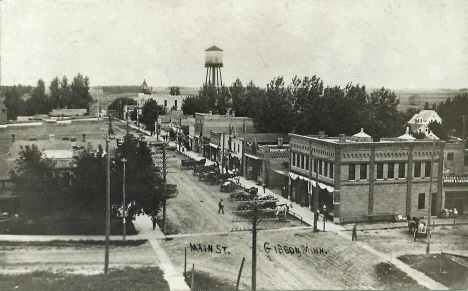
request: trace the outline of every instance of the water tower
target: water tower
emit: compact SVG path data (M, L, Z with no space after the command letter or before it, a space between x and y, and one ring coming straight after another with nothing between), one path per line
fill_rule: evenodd
M205 85L214 86L218 88L218 91L222 86L221 66L223 68L222 55L222 49L215 46L213 46L205 50L205 67L207 68L206 79Z

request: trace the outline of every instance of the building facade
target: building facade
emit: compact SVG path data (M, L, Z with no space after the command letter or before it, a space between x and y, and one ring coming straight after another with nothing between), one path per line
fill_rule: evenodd
M322 132L317 136L306 136L291 134L290 147L290 160L289 187L290 199L306 206L312 206L312 193L318 193L319 208L325 205L337 222L364 221L370 221L380 219L393 214L409 215L418 217L427 215L430 198L432 200L431 215L438 215L442 208L442 186L443 162L445 142L437 142L432 163L431 154L433 150L433 141L421 141L406 139L381 140L380 142L373 142L371 137L362 132L350 138L343 135L335 138L328 137ZM432 167L432 193L429 195L429 183Z

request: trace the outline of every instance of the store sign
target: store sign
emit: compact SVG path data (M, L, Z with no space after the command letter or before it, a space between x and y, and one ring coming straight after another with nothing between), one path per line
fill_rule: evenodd
M468 177L444 177L443 179L443 183L446 184L468 184Z

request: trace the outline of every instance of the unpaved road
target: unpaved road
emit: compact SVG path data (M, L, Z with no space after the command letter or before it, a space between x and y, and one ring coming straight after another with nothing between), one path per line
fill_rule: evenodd
M390 289L389 285L382 283L374 267L382 262L379 257L368 252L355 243L345 239L333 232L313 233L311 229L289 228L293 225L300 226L297 222L264 221L260 223L260 229L281 228L274 231L263 230L258 233L257 248L257 288L273 290L348 289ZM168 174L168 182L178 184L179 196L168 201L168 225L179 234L194 234L190 236L171 236L170 240L160 242L178 271L183 272L184 262L184 247L188 249L187 265L190 270L193 263L196 269L207 272L220 280L230 282L234 288L242 257L246 258L241 280L241 287L249 290L251 286L252 246L251 232L230 232L231 228L251 228L250 222L231 222L238 215L231 213L237 203L227 201L228 194L219 192L219 186L199 181L190 170L179 170L181 155L177 155L177 163L172 163L174 173ZM278 245L300 249L301 254L289 254L276 252L273 247ZM304 253L304 246L322 248L327 254ZM221 197L225 203L225 214L218 214L218 202ZM263 247L266 242L272 249L268 254ZM197 245L197 251L192 247Z
M177 185L179 193L177 197L168 200L167 205L167 216L170 229L174 229L180 234L210 233L215 232L229 232L233 228L246 228L252 226L248 223L242 223L232 222L233 218L239 218L241 217L231 212L237 207L237 202L230 202L228 199L229 194L225 192L220 192L220 184L212 185L208 182L198 181L198 176L193 176L193 170L180 170L180 161L186 157L178 153L175 158L171 158L171 172L167 177L168 183ZM296 221L281 222L277 221L264 221L260 226L264 228L271 228L300 226L300 222ZM223 198L225 214L218 214L218 201ZM173 156L175 153L171 151L170 155Z
M52 242L36 243L14 242L0 242L0 274L9 274L22 273L36 271L44 271L74 273L85 274L96 274L103 273L104 267L104 245L97 245L83 244L79 242ZM136 267L149 266L157 266L157 258L149 242L145 242L141 245L137 246L110 246L110 268Z

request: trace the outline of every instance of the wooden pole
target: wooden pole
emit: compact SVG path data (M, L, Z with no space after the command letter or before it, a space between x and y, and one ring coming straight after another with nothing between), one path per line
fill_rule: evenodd
M122 159L123 165L123 241L127 240L126 239L126 209L125 184L125 173L126 161L128 161L124 158Z
M194 263L193 265L192 271L191 282L191 290L193 290L194 286L194 274L195 276L194 267Z
M239 272L236 285L236 290L240 289L239 288L239 285L242 271L245 259L245 257L243 257Z
M166 178L167 172L166 165L167 161L166 156L166 144L164 141L163 146L162 158L163 172L163 180L164 186L163 191L163 233L166 234L166 189Z
M110 167L109 144L109 140L110 136L107 136L106 139L106 215L105 236L106 234L105 243L105 273L106 277L108 275L109 263L109 245L110 223Z
M253 215L253 219L252 224L253 222L252 237L252 290L256 291L256 251L257 247L256 246L257 226L258 205L259 204L255 204L254 207Z
M187 247L185 247L185 251L184 264L184 277L186 274L187 259Z
M318 176L319 168L318 170L319 164L319 162L317 158L316 160L315 166L316 176L316 189L315 194L313 197L313 202L314 220L314 232L318 232L317 224L318 218L318 197L319 193Z
M430 251L430 234L431 228L430 230L431 218L432 197L432 184L433 178L434 158L435 144L435 140L433 140L431 154L431 161L430 178L429 183L430 181L429 190L428 213L428 223L426 229L427 240L426 241L426 255L429 255Z

